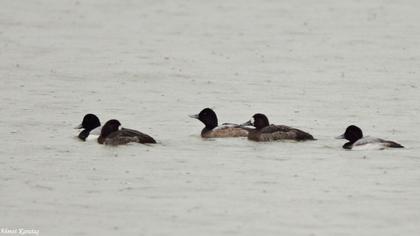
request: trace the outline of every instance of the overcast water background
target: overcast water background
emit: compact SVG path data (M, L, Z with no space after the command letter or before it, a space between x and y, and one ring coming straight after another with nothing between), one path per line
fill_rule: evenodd
M419 1L359 0L242 1L238 0L198 1L133 1L109 0L69 1L41 0L28 1L2 0L0 11L0 95L1 103L0 136L2 143L0 151L0 228L40 229L39 235L333 235L420 235L420 161L419 150L420 106L419 79L420 49ZM213 106L221 122L245 122L256 112L266 113L272 123L289 125L308 131L316 137L318 141L297 143L290 142L256 143L243 138L232 139L202 140L199 135L203 125L187 116ZM117 117L125 127L137 129L154 136L160 143L156 145L133 144L114 148L77 140L73 129L86 113L96 113L102 122ZM357 124L366 134L398 141L407 149L379 151L343 151L344 140L334 140L349 124Z

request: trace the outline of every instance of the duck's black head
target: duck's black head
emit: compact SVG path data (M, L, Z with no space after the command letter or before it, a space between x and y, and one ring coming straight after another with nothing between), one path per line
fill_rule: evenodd
M216 113L211 109L209 108L204 108L200 113L195 115L191 115L190 117L195 118L199 120L205 124L206 128L211 130L212 129L218 126L218 121Z
M103 127L102 127L100 136L99 136L98 141L101 145L105 140L105 138L109 136L110 134L119 130L121 125L121 124L118 120L114 119L107 121Z
M80 129L82 128L88 131L90 131L100 126L101 124L99 119L96 115L92 114L86 114L83 119L82 123L78 126L77 125L76 129Z
M345 139L350 141L349 143L353 144L353 143L362 138L363 138L363 134L362 130L358 127L354 125L351 125L347 127L345 132L343 135L336 137L339 139Z
M92 114L86 114L83 119L81 124L74 128L77 129L84 129L79 133L78 138L84 141L85 141L88 136L89 136L90 132L101 125L99 119L96 115Z
M268 118L263 114L259 113L257 113L253 115L251 120L245 123L244 125L251 125L255 127L258 130L270 125L269 122Z

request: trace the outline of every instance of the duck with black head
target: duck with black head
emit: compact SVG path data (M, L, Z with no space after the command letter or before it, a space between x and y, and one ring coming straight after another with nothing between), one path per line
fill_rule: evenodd
M78 137L80 140L85 141L89 137L97 138L97 137L100 133L101 128L101 124L99 118L95 115L90 113L85 115L82 121L83 122L74 128L77 129L84 129L79 133Z
M391 141L373 137L367 136L364 137L362 130L358 127L354 125L351 125L346 128L345 133L335 138L338 139L345 139L349 141L343 145L343 148L349 150L366 150L371 149L382 150L388 148L404 148L401 144Z
M122 129L121 124L117 119L113 119L106 122L101 131L100 135L98 139L98 143L108 145L115 146L132 142L140 143L144 144L149 143L156 143L156 141L150 136L136 130L123 128Z
M190 117L200 120L205 126L201 132L201 137L206 138L213 138L236 137L247 137L248 133L251 128L242 126L237 124L229 123L224 123L219 126L218 123L218 119L216 114L213 110L209 108L205 108L199 113L194 115L190 115Z
M255 113L249 121L242 124L246 126L250 125L255 127L255 130L250 131L248 135L248 139L254 141L263 142L279 140L293 140L297 141L314 140L314 137L310 134L301 130L287 126L270 124L268 119L266 115L259 113Z

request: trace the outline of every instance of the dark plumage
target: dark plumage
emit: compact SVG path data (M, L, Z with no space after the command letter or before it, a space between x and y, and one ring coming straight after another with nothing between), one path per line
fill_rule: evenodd
M86 140L86 139L89 135L92 130L100 126L101 124L99 119L96 115L92 114L86 114L83 119L81 124L74 128L77 129L84 129L79 133L78 138L84 141Z
M218 121L216 113L210 108L204 108L200 113L195 115L191 115L190 117L197 119L204 123L205 125L201 132L201 136L204 138L211 138L232 137L246 137L250 129L237 124L225 123L218 127Z
M131 142L144 143L157 143L152 137L148 135L135 130L122 128L120 122L117 120L113 119L106 122L101 131L101 133L98 139L98 143L102 144L115 146L117 145L126 144Z
M345 139L349 141L343 145L343 148L346 149L361 148L368 147L368 145L375 145L373 146L375 149L396 148L404 148L402 145L393 141L386 140L367 136L368 137L364 137L363 134L362 130L358 127L354 125L349 125L346 129L345 133L337 137L337 139Z
M301 130L294 128L282 125L277 125L269 124L268 118L263 114L258 113L253 115L253 121L251 120L242 125L251 125L255 127L255 130L251 130L248 135L248 140L259 141L265 141L286 140L294 140L299 141L310 140L314 140L313 136Z

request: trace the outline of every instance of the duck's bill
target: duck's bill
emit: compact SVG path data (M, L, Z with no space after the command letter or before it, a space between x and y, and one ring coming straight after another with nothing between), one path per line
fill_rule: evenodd
M98 135L98 137L101 133L102 126L100 126L90 131L89 134L94 135Z
M79 129L83 128L82 124L80 124L76 126L75 125L74 129Z
M200 118L199 117L199 115L197 114L193 114L195 115L189 115L189 117L196 119Z
M239 125L243 126L252 126L253 125L251 120L248 121Z
M343 133L342 135L335 137L335 139L345 139L345 137Z

